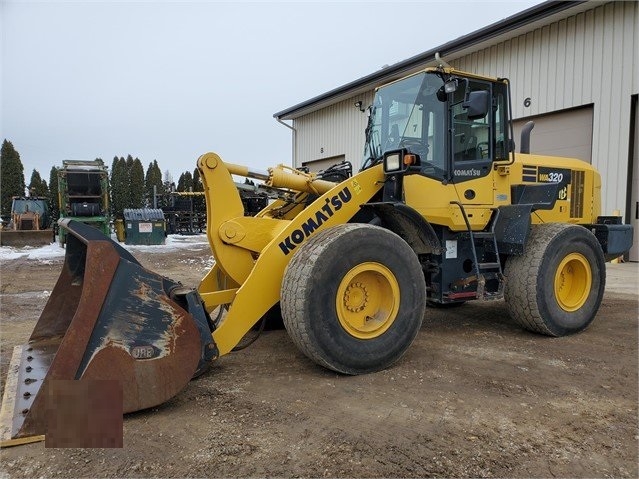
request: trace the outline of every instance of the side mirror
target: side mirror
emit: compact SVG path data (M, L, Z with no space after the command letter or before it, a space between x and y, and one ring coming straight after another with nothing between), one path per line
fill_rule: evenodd
M466 101L462 103L462 107L467 111L467 116L469 120L475 120L483 118L486 116L489 110L489 92L486 90L470 91Z

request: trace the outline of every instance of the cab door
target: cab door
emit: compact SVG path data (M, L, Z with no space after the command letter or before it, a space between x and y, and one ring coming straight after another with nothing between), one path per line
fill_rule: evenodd
M495 128L493 102L492 83L478 80L468 79L459 84L458 88L451 96L449 107L451 166L451 181L455 186L459 202L470 208L474 205L493 206L494 200L492 165L495 154L494 132Z

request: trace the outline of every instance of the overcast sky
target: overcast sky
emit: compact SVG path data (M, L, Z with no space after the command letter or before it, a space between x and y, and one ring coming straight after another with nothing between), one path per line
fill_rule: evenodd
M275 121L272 114L349 82L512 15L541 1L351 2L327 3L294 2L138 1L56 1L0 0L1 65L0 136L11 141L21 156L27 184L35 167L48 182L50 169L65 160L103 158L110 167L114 156L136 155L146 168L154 159L177 180L181 172L194 169L198 155L213 150L229 161L261 168L291 161L291 131Z

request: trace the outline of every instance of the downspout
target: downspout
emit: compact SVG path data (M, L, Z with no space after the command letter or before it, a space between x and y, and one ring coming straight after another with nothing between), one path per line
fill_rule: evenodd
M275 117L276 121L279 123L292 130L292 167L296 169L296 150L297 134L296 136L297 131L295 128L281 120L279 117Z

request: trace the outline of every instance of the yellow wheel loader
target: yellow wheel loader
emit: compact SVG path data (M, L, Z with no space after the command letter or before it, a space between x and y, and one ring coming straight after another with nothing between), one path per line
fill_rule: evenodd
M600 175L584 161L538 156L525 151L515 154L507 80L482 77L443 66L427 69L378 88L369 111L363 168L353 176L343 164L316 175L279 166L263 172L225 162L213 152L202 155L197 163L206 191L208 239L216 262L195 291L145 269L125 250L93 228L65 219L59 225L69 233L62 274L27 344L16 349L5 390L3 444L25 442L45 432L47 404L46 385L55 379L118 380L122 384L124 413L158 405L179 392L192 377L204 371L210 362L231 352L270 309L280 303L284 325L295 345L317 364L344 374L370 373L389 367L405 353L420 329L426 306L454 306L472 300L504 299L514 320L530 331L558 337L583 330L595 319L605 287L605 260L625 253L632 244L632 227L621 223L620 218L600 216ZM246 217L232 174L257 179L275 199L254 217ZM528 143L529 127L521 143Z

